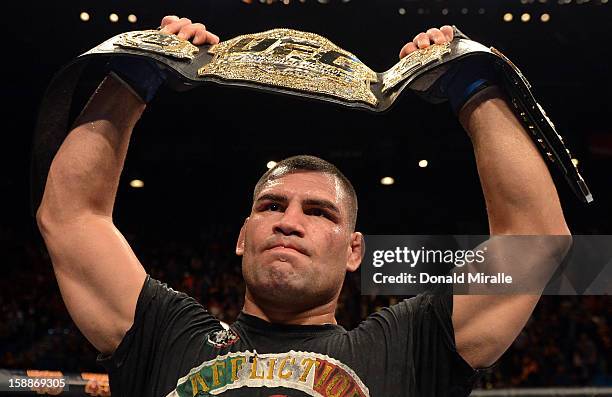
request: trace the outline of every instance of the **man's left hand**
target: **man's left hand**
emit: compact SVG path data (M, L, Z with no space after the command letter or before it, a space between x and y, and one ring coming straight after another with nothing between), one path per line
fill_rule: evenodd
M432 44L443 44L452 41L454 33L453 28L449 25L445 25L440 28L432 28L415 36L412 41L407 43L401 50L399 55L400 59L417 50L429 47Z

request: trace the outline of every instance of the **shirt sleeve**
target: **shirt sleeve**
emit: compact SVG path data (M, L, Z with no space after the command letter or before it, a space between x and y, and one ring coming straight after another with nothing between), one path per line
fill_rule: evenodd
M423 294L401 302L371 315L358 328L361 335L355 338L355 342L366 345L373 355L368 355L368 360L379 367L367 370L375 376L382 371L387 374L383 388L388 395L425 396L469 396L478 374L460 355L456 349L452 319L453 295ZM377 345L382 348L371 348Z
M470 392L478 374L463 358L456 350L454 330L452 320L453 294L424 294L411 300L407 300L392 309L400 312L406 311L405 315L412 319L412 331L413 335L409 335L411 359L414 363L416 383L421 395L468 396Z
M198 302L184 293L178 292L147 275L138 299L133 323L112 355L98 355L98 361L108 372L113 396L118 395L153 395L153 391L173 383L192 367L202 353L202 340L210 331L222 328L221 323Z

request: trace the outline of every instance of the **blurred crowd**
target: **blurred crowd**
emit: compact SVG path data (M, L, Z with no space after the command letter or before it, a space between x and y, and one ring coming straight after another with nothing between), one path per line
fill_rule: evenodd
M0 368L60 369L67 372L102 371L95 361L97 353L73 324L62 301L50 261L40 242L0 227L0 249L4 273L0 280ZM479 381L479 388L499 387L612 385L612 304L610 296L549 296L542 298L526 327L502 358ZM239 258L233 255L235 246L235 230L201 231L187 239L166 239L148 240L125 235L150 275L196 298L221 320L231 323L241 310L244 291ZM404 297L372 296L360 296L358 273L347 276L336 319L347 329L353 328L370 313L397 302Z

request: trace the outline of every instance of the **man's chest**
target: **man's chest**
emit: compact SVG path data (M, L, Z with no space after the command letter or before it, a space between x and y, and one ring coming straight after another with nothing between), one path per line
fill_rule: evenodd
M237 396L291 397L306 396L370 396L369 390L355 370L356 363L341 352L331 352L325 343L293 341L294 343L280 342L275 350L273 341L254 338L242 338L231 330L225 330L208 336L206 344L211 348L203 352L202 361L178 380L176 388L169 396L178 397L187 397L212 395Z

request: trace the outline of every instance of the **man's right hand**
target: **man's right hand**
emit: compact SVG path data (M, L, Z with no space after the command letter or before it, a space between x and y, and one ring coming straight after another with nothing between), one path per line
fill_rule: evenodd
M158 90L163 84L167 77L167 73L161 68L154 61L141 58L127 57L115 57L107 64L112 76L124 84L141 101L146 104L150 102L155 96ZM207 44L214 44L219 42L219 37L208 31L204 25L200 23L192 23L190 19L173 16L166 16L161 20L160 32L167 34L177 34L179 38L192 41L196 45Z
M193 23L189 18L180 18L174 15L168 15L162 19L160 27L161 27L160 32L170 34L175 34L182 39L191 41L194 45L213 44L217 44L219 41L219 37L213 33L208 31L207 30L205 25L201 23Z

